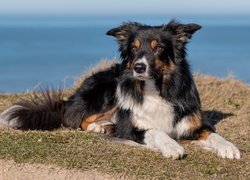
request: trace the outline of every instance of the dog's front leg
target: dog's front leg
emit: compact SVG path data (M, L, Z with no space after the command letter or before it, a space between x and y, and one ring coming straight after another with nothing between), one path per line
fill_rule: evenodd
M157 130L151 129L149 130L147 130L144 137L144 142L148 148L149 147L151 149L158 149L163 155L163 156L174 159L180 159L185 155L185 151L183 147L181 146L174 140L165 133L165 132Z
M204 131L201 131L198 141L194 141L195 144L197 144L203 148L207 150L211 151L215 153L223 158L236 159L240 159L240 152L236 146L230 142L226 140L222 137L216 133L211 132L206 130L202 130Z

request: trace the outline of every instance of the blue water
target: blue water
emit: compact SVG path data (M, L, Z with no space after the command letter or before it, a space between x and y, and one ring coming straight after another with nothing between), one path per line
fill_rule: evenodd
M114 27L127 20L138 21L154 25L162 24L170 20L170 17L151 17L147 16L123 17L41 17L12 17L2 16L0 19L0 92L22 92L35 89L39 86L70 87L77 76L104 58L114 58L119 56L114 38L105 35L106 31ZM250 84L250 17L181 17L177 18L183 22L194 22L202 24L203 28L194 35L190 44L188 44L188 58L193 72L221 77L231 75Z

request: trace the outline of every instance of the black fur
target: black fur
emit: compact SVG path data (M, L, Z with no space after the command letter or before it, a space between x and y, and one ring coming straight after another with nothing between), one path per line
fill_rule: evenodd
M127 69L127 63L136 63L136 61L144 56L147 58L149 66L151 67L149 74L150 78L154 80L156 88L162 98L173 105L175 117L174 126L184 117L196 113L201 113L201 108L199 96L190 71L188 63L186 60L186 55L185 46L195 31L201 28L201 26L194 24L181 24L173 20L166 25L158 26L150 26L137 23L126 23L117 28L112 29L107 32L107 35L115 36L120 46L119 49L121 53L122 65L123 69L120 83L121 93L125 96L128 94L133 99L134 103L140 105L143 101L143 96L144 82L148 80L133 79L133 69ZM133 130L137 128L131 125L131 118L127 118L128 114L134 113L120 107L118 112L116 125L117 133L116 131L117 136L132 139L138 142L142 142L144 138L140 132L138 135L138 130ZM156 58L161 60L165 63L169 63L166 61L173 61L175 68L174 70L163 75L161 72L153 67L153 62ZM153 39L156 39L159 43L161 50L157 56L157 49L154 53L148 46L144 45ZM134 50L134 43L135 39L139 39L143 45L139 50ZM195 137L195 136L199 130L193 132L190 136ZM204 121L202 128L207 126ZM147 129L140 129L143 132ZM139 84L139 90L138 91L138 83Z
M115 106L116 101L115 96L115 92L117 85L119 75L120 71L120 64L115 64L114 66L104 71L94 74L85 80L82 84L77 90L69 99L65 104L65 111L64 118L63 122L64 126L74 128L79 128L81 122L90 115L97 113L105 112Z
M134 23L129 22L108 31L107 35L115 36L119 44L120 55L122 61L103 71L95 73L86 79L76 91L67 101L63 101L63 95L61 91L41 91L33 94L33 96L25 99L16 104L0 114L0 126L22 129L52 130L62 125L69 128L81 128L96 132L104 132L112 131L114 136L131 140L145 145L152 150L159 150L164 156L176 159L183 158L185 154L184 148L179 145L174 139L197 139L202 144L216 152L223 157L240 159L240 153L236 147L222 138L215 134L210 134L215 131L202 115L200 99L186 58L186 45L195 31L199 30L201 26L194 24L181 24L173 20L166 25L158 26L151 26ZM106 125L109 129L101 129ZM106 120L112 121L114 125L110 122ZM210 140L207 139L212 136Z
M27 98L21 99L18 103L14 104L22 107L14 110L15 111L10 110L10 115L7 121L10 121L14 119L18 119L18 124L15 128L26 130L52 130L59 127L62 125L66 127L75 129L80 127L81 122L86 118L91 115L97 113L105 112L114 107L116 102L115 96L115 92L117 85L120 68L121 65L115 64L106 70L96 73L87 78L76 91L67 101L63 101L63 96L62 91L58 91L44 90L37 92L33 93L33 95Z
M143 143L144 135L146 131L147 130L139 130L139 129L134 127L130 120L131 116L131 112L130 110L118 109L118 113L116 115L116 119L118 120L116 123L114 136L121 138L129 139L142 144Z
M139 104L141 104L143 101L143 97L144 81L138 81L132 78L131 75L130 75L123 73L119 79L119 83L122 91L120 92L122 92L124 96L131 95L135 101Z
M63 117L64 106L63 95L62 91L48 90L41 90L23 99L19 102L15 104L20 106L23 107L15 111L10 114L10 119L17 118L18 118L18 127L15 128L17 128L25 130L44 130L44 129L48 130L52 130L61 126L61 124Z
M112 29L106 33L116 37L120 47L122 63L114 65L106 70L94 74L85 80L72 96L69 97L67 101L63 101L62 93L54 92L41 92L43 96L38 96L20 101L17 105L24 107L11 113L11 119L18 118L20 125L15 128L24 129L34 129L51 130L59 127L63 125L70 128L79 128L82 121L89 116L93 114L105 112L116 106L116 94L117 84L119 83L122 92L125 96L130 95L134 100L137 105L143 103L143 94L145 82L134 78L132 70L128 68L127 64L145 55L149 59L154 59L155 55L148 47L144 47L140 52L134 53L133 41L137 38L147 41L149 39L157 39L165 50L158 54L157 58L162 59L166 64L171 58L176 68L172 71L163 76L159 69L151 69L150 76L154 80L157 90L162 98L171 103L174 108L175 119L174 124L178 123L183 117L201 111L199 96L190 72L188 63L185 58L185 45L195 31L201 28L198 24L189 24L185 25L172 21L166 25L158 26L150 26L137 23L127 23L117 28ZM119 108L117 115L116 132L116 136L132 139L138 142L142 142L143 136L145 130L140 130L133 126L129 117L132 112ZM149 66L153 66L152 62L149 62Z

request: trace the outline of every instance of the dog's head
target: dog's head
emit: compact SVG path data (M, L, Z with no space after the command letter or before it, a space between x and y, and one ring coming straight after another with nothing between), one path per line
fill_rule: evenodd
M160 26L152 26L144 25L137 23L126 23L116 28L112 29L107 32L107 35L115 36L120 46L121 57L126 69L132 72L134 78L141 80L154 77L158 77L167 73L171 72L175 68L177 59L179 59L175 56L185 56L185 45L192 36L194 32L201 28L201 26L196 24L180 24L173 20L168 23L168 24Z

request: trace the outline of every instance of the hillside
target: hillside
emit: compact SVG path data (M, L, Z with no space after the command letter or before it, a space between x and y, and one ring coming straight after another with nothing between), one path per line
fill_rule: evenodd
M99 135L78 131L72 131L65 129L60 129L56 131L50 132L31 131L25 132L14 130L0 130L0 169L4 170L3 174L6 178L15 172L22 174L23 168L13 168L13 173L11 168L15 166L28 167L33 167L26 164L17 165L20 163L36 164L34 166L42 171L48 164L51 171L46 170L48 179L58 178L76 179L82 176L87 177L91 177L91 173L99 179L110 179L111 175L114 179L131 179L136 178L147 179L152 178L163 179L167 178L190 179L223 179L247 179L250 175L249 163L250 157L250 86L241 82L230 78L226 79L219 79L207 76L196 75L195 79L200 95L204 113L215 125L218 133L235 144L240 150L243 157L239 160L229 160L220 158L210 152L204 151L187 141L180 142L184 147L188 154L186 158L182 160L175 161L165 158L160 154L146 149L113 143ZM26 94L0 94L0 111L2 111ZM73 89L78 86L79 83L86 75L80 78ZM70 173L70 177L67 176L67 169L71 169ZM74 90L69 90L67 94L68 95ZM58 172L53 174L53 169ZM32 170L30 175L36 171ZM14 160L15 162L9 160Z

